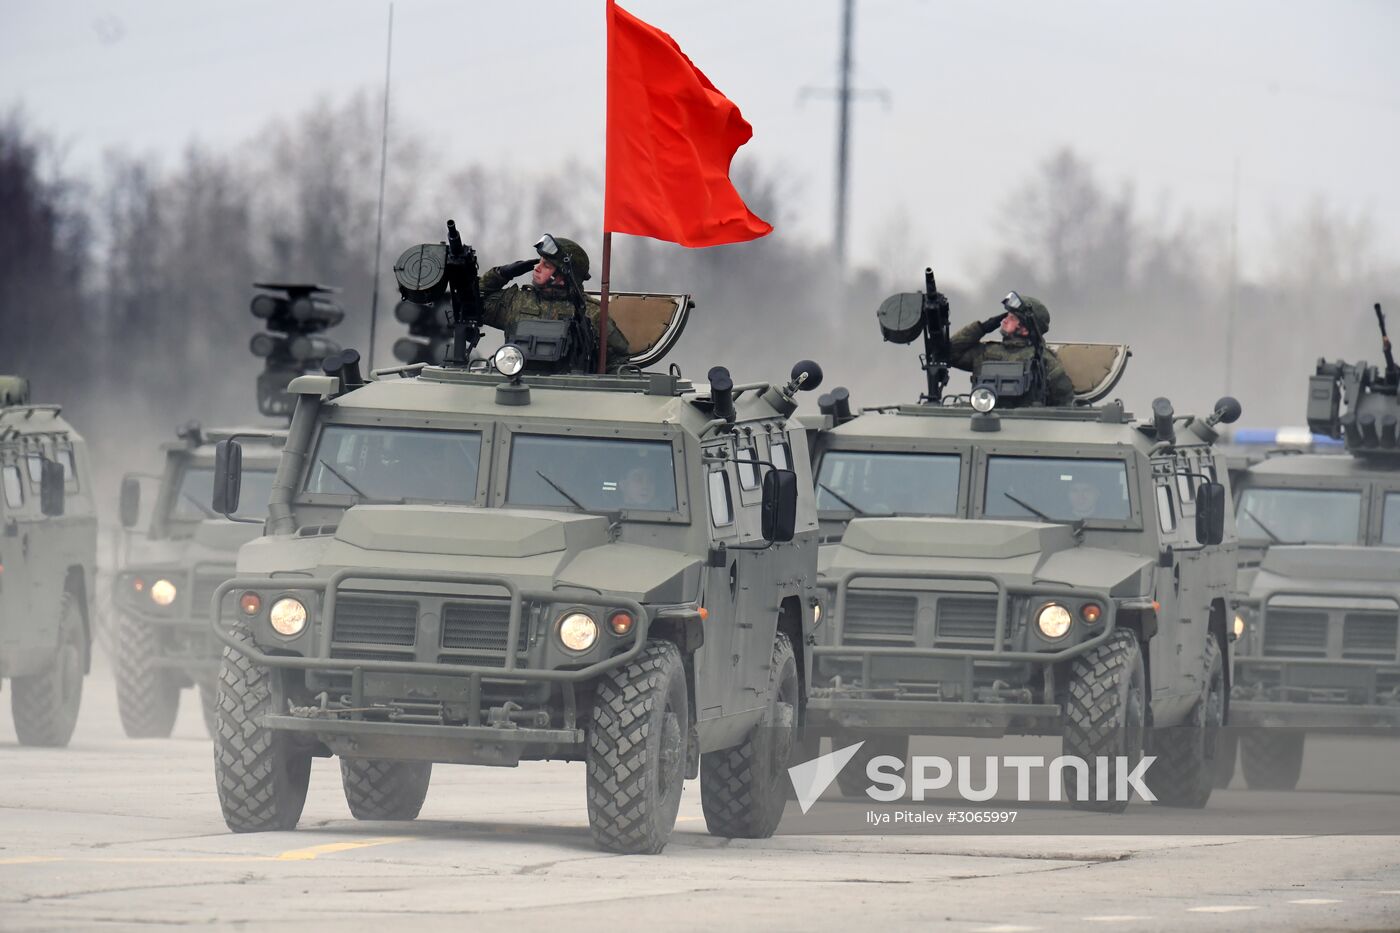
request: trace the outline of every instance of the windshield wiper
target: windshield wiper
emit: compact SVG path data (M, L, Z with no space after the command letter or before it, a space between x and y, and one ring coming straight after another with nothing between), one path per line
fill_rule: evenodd
M213 509L207 506L190 492L182 490L180 495L196 506L207 518L212 519L220 517Z
M536 474L577 508L582 511L589 511L582 503L559 484L539 470L535 470Z
M351 491L362 499L369 500L371 497L323 459L318 458L318 463L350 489Z
M1063 524L1067 522L1053 518L1046 513L1031 505L1013 494L1003 491L1003 496L1043 521L1048 523Z
M1246 515L1263 531L1273 544L1286 546L1291 545L1299 545L1305 543L1301 541L1286 541L1279 536L1265 524L1246 506L1241 506L1240 511Z
M891 517L895 514L889 511L873 513L859 506L824 483L818 481L816 485L858 515L865 517Z

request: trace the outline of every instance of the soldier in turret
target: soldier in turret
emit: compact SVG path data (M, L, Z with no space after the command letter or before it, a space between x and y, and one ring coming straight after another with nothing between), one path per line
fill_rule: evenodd
M1043 338L1050 326L1050 313L1044 303L1037 299L1012 292L1003 300L1003 312L984 321L968 324L952 335L950 363L955 368L974 372L986 361L1019 361L1036 359L1038 343L1044 368L1044 404L1051 406L1071 406L1074 402L1073 386L1060 361L1053 351L1043 345ZM1000 330L1002 342L981 342L983 337ZM1020 404L1037 404L1035 400Z

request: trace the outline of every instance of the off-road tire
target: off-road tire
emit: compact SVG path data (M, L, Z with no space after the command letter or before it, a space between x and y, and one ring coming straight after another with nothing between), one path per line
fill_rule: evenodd
M1095 758L1106 755L1110 760L1108 777L1110 797L1117 791L1117 756L1126 756L1129 772L1137 765L1142 753L1146 716L1145 672L1141 648L1135 632L1119 629L1097 648L1072 660L1064 710L1063 755L1083 758L1089 765L1087 796L1092 797L1096 776ZM1121 812L1127 808L1127 800L1081 800L1077 771L1071 768L1063 772L1065 794L1074 808L1104 812Z
M11 708L16 734L20 745L40 747L62 747L68 745L75 727L81 702L85 649L81 610L77 595L65 590L59 600L57 618L59 629L58 646L53 660L46 670L32 676L11 678Z
M1155 730L1153 748L1156 759L1145 775L1145 784L1157 798L1156 805L1187 808L1201 808L1205 806L1215 786L1216 757L1221 751L1218 747L1223 727L1225 686L1222 656L1214 634L1207 636L1204 663L1207 686L1205 694L1181 725Z
M1237 733L1232 729L1227 728L1221 732L1217 747L1217 755L1215 760L1213 781L1215 789L1226 789L1232 783L1236 770L1239 753L1239 739Z
M586 742L586 785L589 822L596 845L608 851L624 854L655 854L661 851L669 839L678 812L686 768L686 737L689 726L687 686L680 650L671 642L651 641L632 662L603 674L598 680Z
M117 688L117 705L124 732L130 738L162 738L170 736L177 716L180 688L170 671L155 666L151 663L159 651L160 634L154 626L143 624L121 612L118 616L118 629L115 648L115 676Z
M260 717L272 711L272 672L259 666L234 647L224 647L218 688L214 748L216 786L226 824L234 832L284 831L294 829L300 817L308 790L311 752L296 748L287 736L261 726ZM233 629L235 639L251 645L251 639L243 627Z
M359 820L408 821L418 817L431 781L432 762L340 758L342 782L347 803L353 816Z
M870 783L868 776L868 765L874 758L882 756L894 756L907 764L909 752L909 737L905 735L893 735L878 731L867 734L855 733L848 735L838 735L833 741L833 750L859 741L863 743L847 764L837 775L837 783L843 795L849 797L865 797Z
M800 697L800 682L792 644L785 633L778 633L775 639L769 668L770 678L767 707L761 720L746 740L738 746L705 753L701 757L701 800L708 833L721 837L761 839L771 837L776 830L784 811L789 785L787 771L798 735L797 716Z
M1298 783L1303 759L1305 733L1261 730L1249 730L1240 736L1240 756L1243 775L1249 788L1257 790L1293 790Z
M200 705L203 721L209 736L213 738L217 732L218 682L217 677L199 680L196 688Z

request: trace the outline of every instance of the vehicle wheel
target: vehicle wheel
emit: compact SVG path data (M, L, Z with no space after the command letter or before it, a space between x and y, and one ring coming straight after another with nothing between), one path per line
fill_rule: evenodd
M353 816L359 820L413 820L418 816L429 788L432 769L432 762L340 758L342 782L347 802Z
M1125 757L1129 772L1136 766L1142 755L1146 702L1144 664L1136 633L1118 629L1109 639L1087 654L1073 659L1064 711L1065 723L1062 745L1063 754L1084 759L1090 767L1082 797L1078 771L1070 767L1063 772L1065 793L1075 808L1103 812L1121 812L1127 808L1127 800L1092 800L1097 756L1109 757L1108 773L1110 797L1116 792L1119 756Z
M1249 788L1261 790L1291 790L1295 788L1300 776L1303 757L1305 734L1300 732L1249 731L1240 737L1240 755L1243 774Z
M198 682L197 689L201 707L202 717L208 733L211 738L217 734L217 720L216 715L218 700L218 684L217 679L203 679Z
M1206 694L1181 725L1155 730L1154 749L1157 759L1145 774L1145 783L1157 799L1158 805L1199 809L1205 806L1215 786L1216 760L1222 750L1217 747L1222 732L1225 694L1223 663L1217 639L1208 635L1205 652Z
M679 649L672 643L654 640L632 662L603 674L597 685L587 738L586 777L589 822L595 842L604 850L625 854L654 854L663 850L676 821L685 773L688 700L684 669Z
M711 835L733 838L767 838L773 835L782 817L790 784L786 772L797 738L797 712L800 695L800 685L794 652L787 634L779 633L775 639L770 665L769 701L762 719L744 742L735 747L704 753L701 757L701 801L707 828Z
M16 735L21 745L44 747L62 747L69 743L76 724L81 700L84 665L84 639L81 612L76 595L66 591L61 596L58 608L59 636L56 654L48 669L34 676L12 678L11 705Z
M1231 729L1223 729L1217 743L1217 753L1214 770L1214 787L1218 789L1226 789L1232 782L1235 774L1239 743L1237 734Z
M159 650L159 632L153 627L119 613L115 657L118 709L124 732L129 738L162 738L170 736L177 715L180 689L170 671L156 667L152 663Z
M216 786L226 824L235 832L294 830L301 814L308 789L311 752L296 748L287 736L259 725L260 717L272 711L271 672L253 663L245 654L227 645L223 650L217 702L214 753ZM236 627L232 634L241 641L251 644L251 639L244 628Z
M849 797L864 797L870 784L867 771L869 763L875 758L884 755L896 757L907 764L909 748L909 737L902 735L877 734L863 736L856 734L848 737L838 736L833 740L833 750L863 739L863 743L845 767L838 773L837 782L842 794Z

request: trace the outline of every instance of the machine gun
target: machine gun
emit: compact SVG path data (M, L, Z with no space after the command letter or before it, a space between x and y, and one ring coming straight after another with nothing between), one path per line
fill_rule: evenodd
M412 304L432 309L446 298L447 323L452 327L451 352L446 362L459 366L467 366L471 351L481 339L482 303L480 293L477 257L474 250L463 242L453 220L447 221L448 239L438 244L420 244L405 251L395 263L394 270L401 297ZM396 311L402 321L404 316Z
M1381 305L1378 301L1374 304L1374 308L1381 334L1384 359L1386 363L1385 380L1390 385L1400 385L1400 367L1397 366L1393 353L1391 342L1388 336L1385 319Z
M932 268L925 268L925 289L923 293L899 293L886 299L877 310L877 318L884 341L902 344L911 343L922 334L924 341L924 352L921 357L921 366L926 373L927 391L919 400L939 404L949 379L951 349L949 303L946 297L938 291Z
M289 417L294 404L294 398L286 392L290 381L298 376L320 372L323 360L342 352L339 344L324 336L324 332L340 323L344 317L344 310L327 296L337 290L325 285L297 283L255 283L254 287L265 291L252 298L250 312L264 323L265 332L254 334L248 347L253 355L264 360L264 369L257 379L257 401L259 412L267 417Z

